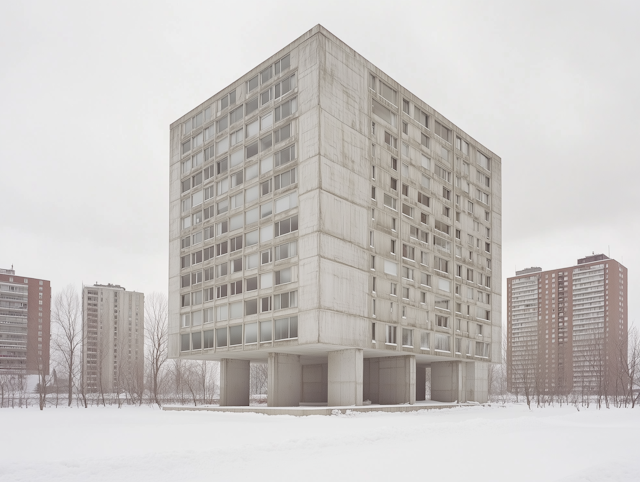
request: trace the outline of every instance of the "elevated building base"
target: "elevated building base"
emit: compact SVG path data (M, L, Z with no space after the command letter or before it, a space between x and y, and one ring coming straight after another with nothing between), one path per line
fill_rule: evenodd
M161 408L166 411L202 411L221 412L244 413L253 413L269 415L309 416L314 415L336 415L348 413L379 412L414 412L424 410L430 410L456 408L462 406L477 406L480 404L474 403L465 403L461 404L436 402L430 401L421 401L411 405L379 405L375 404L356 406L309 406L291 407L237 406L233 407L229 406L174 406L168 405Z

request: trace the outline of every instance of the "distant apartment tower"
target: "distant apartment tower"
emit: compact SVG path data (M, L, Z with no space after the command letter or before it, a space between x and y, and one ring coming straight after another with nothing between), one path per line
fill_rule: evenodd
M31 374L38 374L39 365L47 375L49 373L50 351L51 286L49 281L21 276L17 276L13 269L0 269L0 373Z
M326 403L330 405L395 404L424 400L426 368L431 368L431 399L443 401L487 400L488 362L501 360L501 158L319 25L171 124L170 167L169 351L173 358L221 360L221 405L249 405L249 363L268 363L268 405L293 406L303 403Z
M96 284L92 286L84 286L83 292L83 378L86 389L90 392L108 392L120 390L133 385L141 388L144 378L144 294L126 290L122 286L109 284L105 285Z
M531 268L520 271L507 280L507 326L508 330L507 351L508 386L510 391L523 393L525 386L546 393L565 394L573 390L588 393L614 393L621 388L617 370L621 353L626 357L628 320L627 303L627 269L618 262L600 254L579 259L576 266L544 271L539 268Z

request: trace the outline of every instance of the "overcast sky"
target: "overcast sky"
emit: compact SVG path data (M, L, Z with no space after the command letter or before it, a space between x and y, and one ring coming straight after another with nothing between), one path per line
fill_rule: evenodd
M391 2L330 0L312 1L175 2L147 1L3 1L0 16L0 268L14 266L18 274L51 280L54 292L68 284L116 283L140 292L168 291L168 210L169 124L319 23L486 146L502 156L503 230L503 278L531 265L549 269L573 265L577 259L592 252L609 254L629 268L630 322L638 318L640 303L636 298L640 268L640 160L637 153L640 129L640 1L395 1Z

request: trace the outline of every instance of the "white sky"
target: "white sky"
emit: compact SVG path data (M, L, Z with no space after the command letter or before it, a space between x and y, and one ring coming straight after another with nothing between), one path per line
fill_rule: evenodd
M330 0L315 1L171 2L147 1L55 1L2 2L0 12L0 267L14 266L19 275L50 279L54 292L68 284L116 283L137 291L167 291L168 255L168 184L169 124L319 23L503 158L503 279L532 264L547 270L571 265L591 251L608 253L629 268L630 322L638 316L640 301L633 297L638 288L640 217L640 171L637 148L640 125L640 29L640 1L588 1L398 1L390 2Z

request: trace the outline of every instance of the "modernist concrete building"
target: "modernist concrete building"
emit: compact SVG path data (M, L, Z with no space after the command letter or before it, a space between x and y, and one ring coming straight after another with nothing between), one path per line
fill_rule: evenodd
M50 348L51 288L50 281L15 275L15 269L0 269L0 373L6 373L35 375L39 373L39 368L49 374Z
M507 281L507 298L508 302L507 321L508 334L507 355L508 387L510 391L523 393L526 387L548 393L565 394L573 390L594 393L598 391L613 393L620 389L617 365L620 353L626 354L628 321L627 302L627 269L615 260L601 254L579 259L576 266L544 271L539 268L530 268L520 271Z
M487 363L500 360L501 318L501 159L321 26L317 26L170 125L170 238L169 321L170 357L221 361L221 405L249 405L249 363L269 362L268 405L293 407L301 403L343 405L412 403L425 398L425 368L431 368L431 399L443 401L487 400Z
M133 386L142 387L144 376L144 293L129 291L118 285L96 285L83 287L83 381L89 392L112 392Z

